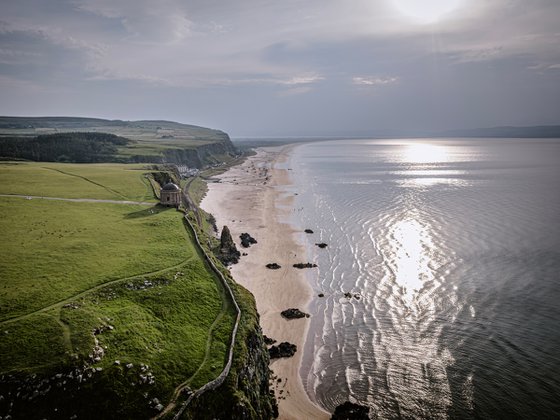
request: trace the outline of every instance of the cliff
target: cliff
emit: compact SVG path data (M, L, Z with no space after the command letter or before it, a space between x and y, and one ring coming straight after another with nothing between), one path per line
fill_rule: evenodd
M222 162L238 153L227 135L221 142L212 143L201 145L195 148L175 149L165 149L162 153L162 163L182 164L196 168L201 168L206 165L216 164Z
M86 162L153 163L164 163L184 165L195 168L218 164L229 160L238 153L227 134L220 130L173 122L156 120L129 121L66 117L0 117L0 157L10 159L27 159L39 161Z
M224 383L214 391L208 392L191 402L182 418L207 420L214 419L242 419L255 420L272 419L278 416L277 404L269 385L269 355L265 345L253 296L246 290L232 281L231 285L242 312L242 318L234 351L234 359L230 373Z

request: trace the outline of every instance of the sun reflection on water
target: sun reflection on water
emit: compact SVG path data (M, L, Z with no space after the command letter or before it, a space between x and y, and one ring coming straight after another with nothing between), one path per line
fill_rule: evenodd
M390 233L393 257L392 262L395 280L401 290L403 298L410 310L414 310L413 302L416 296L420 291L425 281L432 280L434 276L430 267L430 250L433 246L428 228L417 220L413 218L405 218L395 223L391 228Z
M447 147L443 145L439 145L428 143L408 143L403 151L402 158L404 162L415 163L449 162L451 158Z

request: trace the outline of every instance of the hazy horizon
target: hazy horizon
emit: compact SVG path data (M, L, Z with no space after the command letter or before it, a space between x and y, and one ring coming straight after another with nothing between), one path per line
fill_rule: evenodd
M0 4L0 114L30 116L76 116L126 120L163 119L220 129L234 137L333 136L387 132L411 134L484 127L548 125L560 124L560 34L557 23L560 13L560 3L552 0L538 0L528 4L519 0L496 0L489 5L481 0L428 0L419 5L412 0L296 1L241 0L225 3L214 0L167 0L156 7L146 0L63 0L46 3L34 0Z

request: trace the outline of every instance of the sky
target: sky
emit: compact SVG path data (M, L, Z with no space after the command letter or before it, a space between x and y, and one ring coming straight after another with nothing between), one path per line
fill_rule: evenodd
M298 136L365 135L387 132L406 133L482 127L560 124L560 1L554 0L77 0L1 0L0 5L0 115L45 116L83 116L125 120L164 119L222 129L234 137L255 136Z

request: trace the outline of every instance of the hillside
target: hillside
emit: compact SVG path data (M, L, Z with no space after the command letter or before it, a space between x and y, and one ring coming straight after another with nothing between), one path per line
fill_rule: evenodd
M185 389L179 400L218 376L226 364L236 311L216 273L206 261L182 212L158 205L152 188L159 178L166 179L168 172L158 177L154 165L40 163L30 162L0 162L0 230L5 238L0 255L0 276L3 280L0 299L0 418L151 418L161 412L171 401L177 389ZM268 394L268 356L258 324L258 316L252 296L232 281L227 271L223 269L242 312L230 374L214 397L220 399L219 410L251 412L250 419L273 417L273 400Z
M198 168L226 161L238 154L228 135L222 131L168 121L129 121L71 117L0 117L0 158L51 161L90 162L151 163L167 163L182 164ZM80 159L74 158L71 153L53 151L52 146L53 142L60 146L63 142L66 148L76 150L79 142ZM30 146L42 151L36 156L30 155ZM85 154L88 149L96 151L100 148L103 153ZM116 136L117 141L113 139L107 142L107 135Z

